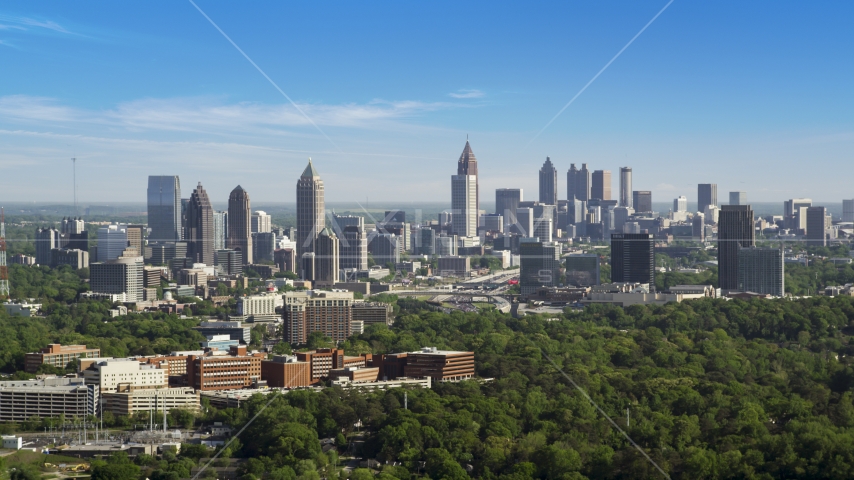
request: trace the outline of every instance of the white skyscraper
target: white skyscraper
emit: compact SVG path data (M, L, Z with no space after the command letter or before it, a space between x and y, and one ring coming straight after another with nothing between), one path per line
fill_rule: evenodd
M478 210L479 210L478 194L477 161L468 140L458 162L458 174L452 176L452 225L453 233L462 237L472 237L477 236Z
M97 250L98 261L101 262L118 259L122 254L124 250L128 247L128 238L126 226L116 224L99 228L97 234L98 239Z
M687 211L687 199L685 196L681 196L673 200L673 212L683 212Z

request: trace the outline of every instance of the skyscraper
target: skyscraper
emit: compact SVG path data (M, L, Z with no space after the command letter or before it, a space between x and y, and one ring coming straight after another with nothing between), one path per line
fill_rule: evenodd
M310 158L309 162L298 181L296 190L297 196L297 258L302 258L303 254L315 251L315 240L325 226L325 214L324 185L318 173L313 166Z
M153 242L160 241L178 241L182 239L181 202L180 180L178 176L149 176L147 195L148 225L150 229L149 240Z
M227 212L221 211L214 211L214 251L225 249L227 244L227 236L228 232L227 225L227 220L228 216Z
M477 160L467 140L463 151L459 159L457 175L452 175L452 230L454 234L463 237L472 237L477 236L477 227L479 206L478 193L478 176Z
M495 191L496 199L495 201L496 207L495 213L503 215L504 220L505 231L509 232L513 231L511 226L516 224L516 211L519 207L519 203L523 200L523 193L522 189L500 188Z
M523 241L520 245L520 288L523 295L534 293L544 287L557 285L560 280L560 263L561 248L559 244L539 241Z
M826 208L821 206L813 206L806 209L806 233L807 245L816 246L827 246L826 238L827 218Z
M633 191L633 201L634 209L638 212L652 212L652 200L651 191Z
M747 205L746 192L736 191L729 193L729 205Z
M738 252L740 248L754 246L755 236L753 211L749 205L725 205L719 210L718 227L718 249L719 287L725 291L733 291L738 290Z
M746 247L738 250L738 290L744 292L752 292L780 297L784 296L784 262L783 251L779 248Z
M574 199L581 199L577 191L577 187L579 171L576 167L574 163L572 163L567 173L567 200L571 202Z
M51 250L59 247L60 232L52 227L50 228L38 228L35 233L35 254L37 264L48 266L51 264Z
M539 199L540 203L552 205L556 205L558 196L557 191L557 171L550 160L550 157L547 157L539 172Z
M698 184L698 211L702 212L706 212L707 207L711 205L718 206L717 195L717 184Z
M186 210L187 222L185 229L185 237L188 251L187 255L194 263L203 263L209 266L214 265L214 235L213 210L207 193L199 182L198 186L191 194Z
M611 170L595 170L592 174L591 199L606 200L611 200Z
M315 249L315 281L320 285L330 287L339 280L340 260L340 243L338 238L332 230L327 227L322 229L316 240Z
M673 212L683 212L687 211L687 199L685 196L681 196L676 199L674 199L673 204Z
M227 248L232 250L239 251L244 265L251 264L255 261L253 253L251 235L251 204L249 194L239 185L232 190L229 196L228 208L227 231Z
M367 252L367 237L363 226L353 225L348 225L343 227L342 238L340 242L340 268L345 269L354 269L363 271L368 269Z
M583 201L587 201L590 199L591 189L591 173L586 164L584 162L576 177L576 198Z
M251 214L251 233L266 233L272 231L271 215L259 210Z
M611 237L611 282L632 282L648 284L651 292L655 289L654 275L655 271L655 259L653 235L646 233L613 233Z
M620 167L620 206L634 208L632 194L632 167Z

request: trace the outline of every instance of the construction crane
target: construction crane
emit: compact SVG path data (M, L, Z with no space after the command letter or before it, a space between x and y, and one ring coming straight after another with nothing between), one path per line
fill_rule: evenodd
M7 261L7 252L5 228L5 216L4 209L0 206L0 297L9 298L10 296L10 291Z

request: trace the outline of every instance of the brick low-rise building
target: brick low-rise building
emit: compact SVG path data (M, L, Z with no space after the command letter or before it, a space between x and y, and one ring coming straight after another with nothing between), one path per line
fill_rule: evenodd
M232 347L228 353L214 351L201 356L189 356L187 366L187 373L188 385L199 391L240 389L252 385L261 379L261 363L266 355L259 353L247 354L245 346Z
M405 376L411 378L417 378L430 377L434 382L463 380L473 378L475 373L474 368L474 352L450 351L439 350L434 347L426 347L417 352L408 352L404 372Z
M298 361L296 357L290 356L276 356L271 360L265 360L261 362L261 379L267 382L268 387L275 388L292 388L305 387L311 385L312 381L311 374L311 363L303 361Z
M36 373L40 365L47 364L59 368L65 368L67 364L73 360L84 358L96 358L100 356L100 349L90 349L83 345L71 345L51 344L37 352L33 353L27 353L25 356L25 370L29 373Z

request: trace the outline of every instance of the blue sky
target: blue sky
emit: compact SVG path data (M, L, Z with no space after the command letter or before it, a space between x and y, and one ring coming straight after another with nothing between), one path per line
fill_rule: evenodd
M187 192L199 181L221 202L238 182L258 201L293 202L295 181L311 155L326 184L328 200L449 201L450 179L468 134L479 161L482 201L491 201L495 187L522 187L528 199L537 197L537 171L548 154L559 169L559 190L565 194L565 173L571 162L613 171L615 192L618 167L633 166L635 189L652 190L656 203L684 195L694 202L697 182L717 182L721 200L729 190L746 190L750 201L774 201L803 196L832 202L854 197L854 125L852 96L854 31L850 26L854 4L786 2L693 2L677 0L538 138L537 133L664 5L667 1L514 3L490 2L235 3L200 0L196 2L331 139L327 140L188 2L3 2L0 15L0 201L71 201L70 156L77 155L80 202L143 201L148 174L179 174Z

